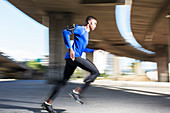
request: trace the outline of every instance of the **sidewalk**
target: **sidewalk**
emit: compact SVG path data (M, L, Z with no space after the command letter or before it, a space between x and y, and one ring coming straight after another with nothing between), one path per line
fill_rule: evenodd
M96 80L88 90L81 96L84 101L85 105L80 105L75 102L69 97L68 92L74 88L78 85L82 83L82 80L71 80L68 84L60 94L58 98L55 101L53 105L56 110L60 113L169 113L170 109L170 83L146 82L115 81L105 80ZM12 81L0 81L0 113L39 113L44 112L40 106L43 101L48 95L53 85L46 84L46 81L42 80L16 80Z

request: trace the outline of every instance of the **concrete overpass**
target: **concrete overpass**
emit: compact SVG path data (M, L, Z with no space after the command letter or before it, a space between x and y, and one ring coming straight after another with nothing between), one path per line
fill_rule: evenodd
M167 60L170 58L168 54L168 43L169 31L168 27L170 26L167 18L166 17L170 11L170 5L169 0L133 0L132 4L128 3L131 1L129 0L7 0L12 4L38 22L48 27L49 27L49 32L50 54L49 56L50 60L50 75L49 75L51 79L56 78L56 73L59 80L62 76L62 71L65 63L63 59L66 51L67 51L64 45L62 36L61 31L62 28L69 24L75 23L78 24L84 24L84 21L87 16L91 15L95 16L98 20L98 28L94 32L90 33L90 37L89 48L100 48L116 55L129 57L142 60L150 61L154 61L158 63L158 69L159 81L169 81L169 77L168 64L170 60ZM121 36L119 32L116 24L115 13L115 5L123 5L125 4L131 4L131 10L131 26L133 34L136 39L144 48L149 50L155 52L155 54L149 54L145 52L140 51L132 46Z

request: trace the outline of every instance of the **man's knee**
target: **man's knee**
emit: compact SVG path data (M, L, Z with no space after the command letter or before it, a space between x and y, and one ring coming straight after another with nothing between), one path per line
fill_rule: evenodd
M96 72L97 77L98 76L100 75L100 74L98 70Z
M100 74L98 70L96 70L96 71L92 73L92 74L84 79L84 82L87 82L85 83L90 82L94 82L94 81L99 75Z
M97 69L91 74L94 75L94 78L97 78L100 74L98 70Z

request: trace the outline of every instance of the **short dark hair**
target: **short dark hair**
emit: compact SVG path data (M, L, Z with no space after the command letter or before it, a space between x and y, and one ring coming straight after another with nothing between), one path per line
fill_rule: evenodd
M88 16L86 19L85 24L88 24L88 21L92 19L96 20L97 22L97 19L96 18L92 16Z

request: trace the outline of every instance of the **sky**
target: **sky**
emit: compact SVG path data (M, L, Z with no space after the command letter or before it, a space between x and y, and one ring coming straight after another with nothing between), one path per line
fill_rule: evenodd
M144 48L138 43L133 35L133 33L131 29L131 18L130 20L131 14L131 5L116 5L115 10L115 14L117 26L121 35L126 41L127 42L131 44L131 46L132 46L140 51L150 54L154 54L155 53L151 51Z
M49 54L48 45L49 44L48 39L48 28L40 24L25 14L23 13L14 6L7 1L5 0L0 0L0 51L5 53L8 56L18 61L32 60L34 59L44 57L42 56L47 55Z

